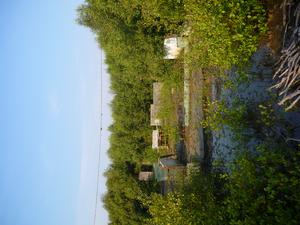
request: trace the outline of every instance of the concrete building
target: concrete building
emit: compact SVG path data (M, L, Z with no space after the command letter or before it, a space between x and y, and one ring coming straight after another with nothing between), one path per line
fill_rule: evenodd
M164 46L166 53L164 59L176 59L179 55L182 50L185 46L185 39L182 37L178 37L175 35L165 38L164 42Z
M164 85L160 82L156 82L154 83L153 84L153 104L151 104L150 109L150 125L153 126L161 126L162 124L161 119L159 119L159 112L161 101L161 93L163 86Z
M152 171L143 171L139 172L139 180L142 181L148 181L153 179L154 175Z
M153 149L162 148L168 148L168 138L165 136L163 134L159 129L156 129L152 131L152 147Z

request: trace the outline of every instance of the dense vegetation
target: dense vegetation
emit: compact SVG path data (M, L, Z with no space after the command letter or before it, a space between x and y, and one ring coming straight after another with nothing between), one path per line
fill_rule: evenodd
M242 70L257 47L259 39L266 30L265 11L259 0L227 0L155 0L151 1L139 0L87 0L78 9L79 17L77 22L90 28L97 36L99 44L106 54L106 61L111 79L111 88L114 94L114 99L111 105L114 123L110 128L111 133L109 154L113 164L106 173L108 191L104 198L105 206L109 213L111 224L159 224L206 224L296 224L299 220L300 198L296 191L300 188L299 179L300 169L298 165L300 156L294 149L272 143L268 139L258 146L255 152L244 149L232 164L229 171L216 166L207 174L195 173L186 185L175 192L166 196L158 195L158 185L154 182L141 182L137 180L142 163L151 161L156 158L151 148L151 130L149 118L149 110L152 99L152 82L157 81L165 81L168 90L173 84L180 90L182 79L182 57L175 61L163 60L164 53L163 44L164 37L173 34L181 34L188 26L190 30L189 38L190 49L185 58L192 70L203 69L223 78L227 70L234 66ZM246 107L241 105L229 110L221 104L208 103L208 110L215 111L204 123L208 129L214 130L226 124L238 132L242 123L246 121ZM168 107L162 115L168 117L173 106L166 103Z
M176 193L169 194L165 197L153 193L153 195L149 210L153 218L149 220L151 225L172 224L176 225L187 224L211 225L218 224L254 225L259 224L299 224L300 195L298 191L300 187L300 168L299 166L300 154L292 149L287 148L283 146L273 145L269 141L268 145L262 145L258 146L258 154L254 154L250 152L246 151L235 160L232 164L230 174L222 173L216 171L210 175L196 174L186 188Z
M112 224L141 224L149 215L141 201L147 194L156 190L155 184L138 182L137 177L142 162L151 160L153 152L151 148L151 130L149 116L150 104L152 100L152 83L156 80L161 80L174 74L174 62L162 60L164 53L162 45L164 36L177 30L183 22L180 11L183 5L181 1L113 1L91 0L82 5L78 10L80 23L91 28L97 35L100 46L105 52L108 71L111 76L111 88L115 96L111 105L114 122L110 129L111 133L109 154L112 161L112 167L106 172L108 192L104 198L105 206L109 212Z

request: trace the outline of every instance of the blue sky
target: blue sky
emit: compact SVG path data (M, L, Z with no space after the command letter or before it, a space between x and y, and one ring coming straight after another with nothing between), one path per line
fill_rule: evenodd
M0 102L1 106L0 117L1 130L0 141L0 225L86 225L93 224L96 186L97 163L98 157L100 133L100 93L101 55L94 36L88 29L78 26L75 22L77 6L83 1L77 0L13 0L9 1L0 1ZM104 120L101 171L105 169L109 162L105 153L108 146L107 139L109 134L105 129L111 122L108 104L111 99L108 88L109 80L103 64L103 92ZM107 215L99 201L99 208L97 214L97 224L107 224ZM100 193L105 192L104 177L100 178Z

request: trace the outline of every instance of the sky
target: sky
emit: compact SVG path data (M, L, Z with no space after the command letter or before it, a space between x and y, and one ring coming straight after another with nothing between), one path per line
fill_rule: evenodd
M96 195L97 178L98 154L101 148L100 179L97 214L96 225L104 225L108 223L108 216L101 203L101 196L105 191L105 179L102 174L109 164L106 152L108 145L107 141L109 133L107 129L111 122L111 115L108 105L112 97L109 91L109 77L106 72L106 67L103 63L105 57L99 48L94 35L87 29L76 24L76 9L84 0L12 0L8 1L0 0L0 105L0 225L93 225ZM103 119L102 133L100 136L101 101L100 96L101 90L103 94ZM100 78L102 73L103 82L102 91ZM100 149L100 138L102 134L102 143Z

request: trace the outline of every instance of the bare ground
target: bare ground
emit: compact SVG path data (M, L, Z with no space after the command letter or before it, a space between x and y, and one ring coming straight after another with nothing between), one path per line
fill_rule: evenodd
M201 126L201 122L203 118L203 109L202 105L203 101L203 76L202 71L198 71L191 74L190 79L190 118L189 116L190 122L188 127L186 127L185 134L185 139L187 154L187 162L198 161L202 161L204 158L204 140L203 127Z

